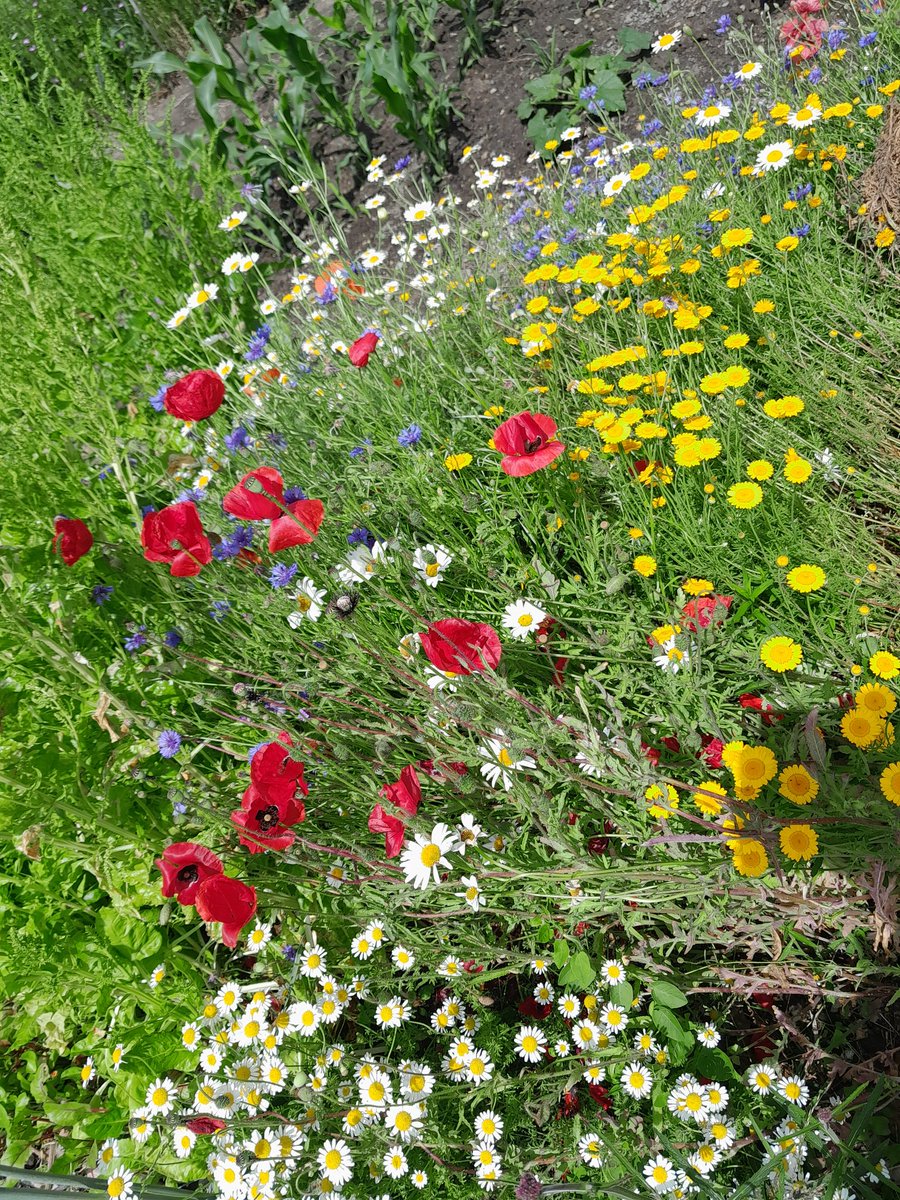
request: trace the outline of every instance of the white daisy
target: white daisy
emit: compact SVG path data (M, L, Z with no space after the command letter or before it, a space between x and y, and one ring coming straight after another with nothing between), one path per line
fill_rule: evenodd
M636 1062L632 1062L625 1067L620 1077L621 1084L625 1092L634 1098L642 1098L650 1093L653 1077L648 1068Z
M731 112L731 106L723 101L711 103L703 108L694 118L698 126L702 128L712 128L728 117Z
M415 957L413 953L401 945L396 945L391 953L391 959L393 963L399 970L406 971L412 968L415 962Z
M522 599L514 602L506 607L501 622L515 640L524 640L529 634L534 633L547 616L546 611L542 609L533 601Z
M450 869L451 865L444 855L452 849L455 839L450 830L444 823L438 823L433 829L430 835L416 834L413 843L408 845L401 854L400 863L407 882L417 889L426 889L429 883L438 883L440 866Z
M786 121L790 128L797 130L807 128L819 120L822 114L820 109L814 105L806 104L794 112L791 113L787 116Z
M703 1045L712 1048L717 1047L721 1039L721 1035L713 1023L708 1023L696 1032L697 1041Z
M448 567L453 562L453 557L445 547L429 544L415 550L412 563L413 568L428 586L435 588L441 582Z
M222 262L220 270L223 275L230 276L239 271L241 263L243 257L241 253L237 252L229 256Z
M743 81L747 81L756 77L762 69L762 64L752 61L748 61L738 68L734 73L737 76Z
M484 1050L477 1050L469 1059L465 1066L466 1079L477 1085L489 1082L493 1072L494 1065L489 1055Z
M191 309L197 308L210 301L215 299L218 293L218 285L213 283L208 283L193 291L186 299L186 306Z
M650 1159L643 1169L646 1182L651 1189L657 1192L667 1192L673 1190L676 1185L676 1177L672 1162L660 1154Z
M482 893L477 880L474 875L464 876L460 880L464 890L454 894L459 898L464 899L467 905L475 912L480 911Z
M396 1106L389 1108L385 1116L385 1127L389 1133L399 1138L401 1142L410 1142L416 1139L422 1127L424 1111L422 1105L418 1104Z
M502 730L498 729L494 731L498 736L487 740L479 749L479 755L487 760L480 768L481 775L494 787L501 785L507 792L512 788L513 780L508 771L530 769L536 765L534 759L528 756L514 760L507 747L506 736Z
M794 152L791 142L784 141L776 143L772 143L762 148L757 155L756 162L757 171L763 174L783 168L792 156Z
M474 1129L477 1137L481 1142L492 1144L502 1136L504 1126L501 1118L491 1109L481 1111L476 1117L474 1123Z
M773 1064L765 1064L750 1069L747 1074L747 1082L751 1089L759 1095L766 1095L772 1092L778 1081L778 1070Z
M247 945L249 949L256 951L263 949L271 940L272 928L271 924L258 924L247 934Z
M482 832L481 826L476 823L472 813L463 813L457 828L457 840L453 849L464 856L468 847L475 847Z
M599 1168L603 1163L603 1151L602 1144L596 1134L588 1133L581 1137L578 1143L578 1150L583 1162L592 1167Z
M802 1077L795 1075L787 1075L780 1078L776 1085L776 1091L783 1098L796 1105L803 1107L808 1103L810 1095L809 1089Z
M146 1097L146 1105L149 1115L160 1117L167 1117L172 1110L176 1095L176 1085L166 1078L158 1078L147 1088Z
M616 195L630 182L630 175L627 173L620 173L611 176L605 184L603 190L604 196L609 197Z
M353 1169L353 1161L349 1146L343 1139L328 1139L317 1154L317 1163L323 1177L327 1179L338 1189L342 1188L352 1177Z
M536 1026L522 1026L514 1037L516 1054L526 1062L531 1063L540 1061L547 1044L546 1038L542 1031Z
M167 328L172 329L178 328L190 315L191 309L187 307L183 307L176 311L167 322Z
M682 36L682 32L679 28L670 33L666 33L661 35L652 43L651 48L652 53L659 53L672 48L679 42Z
M391 1179L399 1179L408 1173L409 1169L408 1162L401 1146L393 1145L383 1154L382 1163L385 1172Z
M688 651L679 648L674 636L661 645L659 654L655 655L653 660L655 665L665 672L677 674L679 670L690 662L690 655Z
M248 215L247 210L234 210L220 222L218 228L224 230L228 231L236 228L244 222Z
M176 1155L179 1159L186 1159L190 1154L196 1141L196 1136L190 1129L185 1126L179 1126L174 1129L172 1134L174 1150Z
M418 223L427 220L431 215L434 210L434 204L429 201L422 201L407 207L404 211L404 218L411 223Z

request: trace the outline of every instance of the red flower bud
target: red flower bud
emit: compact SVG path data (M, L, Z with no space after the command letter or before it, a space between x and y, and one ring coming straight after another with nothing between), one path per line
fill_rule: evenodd
M198 370L184 376L166 390L164 397L164 406L167 413L182 420L198 421L208 418L216 412L224 399L225 391L225 382L214 370Z
M57 516L54 523L54 535L52 543L54 552L58 553L67 567L71 566L90 551L93 545L93 536L87 525L79 519Z
M351 364L359 368L366 366L379 341L379 335L372 331L368 331L356 340L349 349L348 356Z

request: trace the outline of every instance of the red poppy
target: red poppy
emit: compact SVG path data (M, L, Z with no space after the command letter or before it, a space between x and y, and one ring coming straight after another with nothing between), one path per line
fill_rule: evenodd
M66 566L71 566L90 551L93 545L93 536L87 525L79 519L56 516L54 523L54 534L52 545L54 552L59 554Z
M167 413L182 420L198 421L208 418L216 412L224 399L225 391L225 382L214 370L198 370L184 376L166 390L164 397L164 406Z
M329 286L334 290L335 284L332 275L343 280L346 276L346 264L338 259L327 264L322 273L314 280L314 287L317 295L322 296L328 291ZM365 288L357 282L348 279L340 289L346 293L365 294Z
M320 500L303 499L290 503L287 507L291 515L281 513L272 521L269 532L269 549L272 554L292 546L309 544L315 538L324 516L324 506Z
M214 875L204 880L199 886L195 900L196 907L201 919L207 922L219 922L222 926L222 943L231 948L236 946L238 934L257 912L256 890L238 879L222 875Z
M219 1118L203 1116L190 1119L185 1122L186 1127L197 1136L204 1136L221 1130L226 1127L226 1122Z
M496 668L502 654L500 641L496 632L490 625L456 618L446 618L434 622L420 637L421 646L431 664L439 670L464 675Z
M552 1010L552 1004L541 1004L532 996L527 996L519 1003L517 1007L520 1014L529 1018L540 1021L546 1019L550 1014Z
M407 765L402 769L399 780L395 783L384 785L379 793L396 806L412 815L416 814L421 798L421 786L415 770L413 766Z
M246 474L237 485L230 490L223 499L223 507L225 511L241 519L253 521L269 519L273 520L281 517L284 506L284 486L282 476L275 468L263 466ZM253 488L246 486L249 480L255 480Z
M764 724L771 725L774 720L781 720L783 715L775 713L773 705L762 698L749 693L743 693L739 698L740 707L747 709L751 709L760 712Z
M371 811L368 821L368 829L374 833L383 833L385 837L385 853L387 858L395 857L401 853L405 834L405 826L402 820L385 812L382 804L376 804Z
M143 524L141 539L145 557L148 561L169 563L171 575L181 577L194 576L200 573L201 567L212 560L212 548L209 540L204 533L196 506L191 500L169 506L159 511L146 514Z
M685 628L691 632L697 632L698 628L703 629L707 628L710 624L723 622L733 601L733 597L724 595L714 595L710 596L701 596L690 600L684 605L682 617Z
M416 766L421 769L432 778L444 782L450 781L452 775L461 776L469 774L469 768L465 763L457 762L442 762L435 764L434 760L428 759L417 762Z
M556 422L547 415L526 410L504 421L494 432L493 439L494 447L504 456L501 461L501 469L508 475L515 477L527 476L548 465L564 452L565 446L555 438L557 427Z
M701 734L701 741L702 747L699 756L711 769L720 769L723 767L722 752L725 746L720 739L708 734Z
M371 330L356 339L349 349L348 356L351 364L359 368L366 366L379 341L379 335Z
M305 797L308 793L308 786L303 778L304 764L291 758L288 749L278 741L266 745L256 752L251 763L251 784L244 792L240 809L232 811L231 818L234 825L241 829L240 842L253 853L260 853L266 850L284 850L294 843L295 837L291 827L305 820L305 807L302 800L297 798L298 789Z
M573 1117L580 1109L580 1101L577 1094L573 1090L568 1090L562 1093L559 1106L556 1115L557 1120L562 1118L567 1119Z
M170 844L155 863L162 873L162 895L167 898L176 898L179 904L189 906L194 904L197 891L201 883L206 879L223 873L223 865L214 853L202 845L188 842Z

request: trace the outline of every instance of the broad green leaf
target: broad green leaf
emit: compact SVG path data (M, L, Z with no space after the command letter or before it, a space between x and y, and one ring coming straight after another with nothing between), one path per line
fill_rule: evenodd
M656 1003L671 1009L677 1009L685 1006L688 1001L684 993L677 987L669 982L660 980L651 984L651 996Z
M568 961L559 975L559 984L564 987L571 988L579 991L587 989L595 979L596 974L588 956L584 951L579 951Z

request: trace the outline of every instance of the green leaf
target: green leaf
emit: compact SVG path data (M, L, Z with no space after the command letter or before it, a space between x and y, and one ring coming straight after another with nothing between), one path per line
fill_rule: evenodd
M135 958L142 959L159 954L162 946L162 934L159 928L153 924L129 917L124 912L106 906L99 911L97 919L98 930L111 946L126 952Z
M674 985L665 981L657 981L651 984L651 998L660 1005L673 1009L684 1007L688 1002L684 993Z
M623 981L609 988L609 994L612 1001L616 1004L624 1008L627 1013L630 1009L634 998L633 990L630 984L625 981Z
M558 970L565 966L569 959L569 949L567 943L561 940L554 941L553 954L553 961Z
M591 77L591 82L598 90L594 101L603 101L606 111L611 112L618 112L625 109L625 90L623 81L615 71L606 69L596 72Z
M596 973L587 954L583 951L578 951L567 963L559 975L559 985L576 990L586 990L596 978Z
M553 101L557 99L562 86L563 78L559 71L555 70L525 83L525 91L534 99L539 102Z
M542 944L547 943L553 939L553 931L551 925L547 922L542 922L535 934L536 941Z
M740 1078L727 1054L720 1050L707 1047L699 1046L693 1055L691 1061L692 1068L696 1074L717 1082L736 1081Z
M651 36L633 27L623 26L617 32L617 38L625 54L631 56L639 53L650 48L652 41Z
M671 1010L655 1002L651 1002L650 1009L650 1016L654 1026L668 1037L673 1044L682 1047L693 1045L693 1036L682 1024Z

